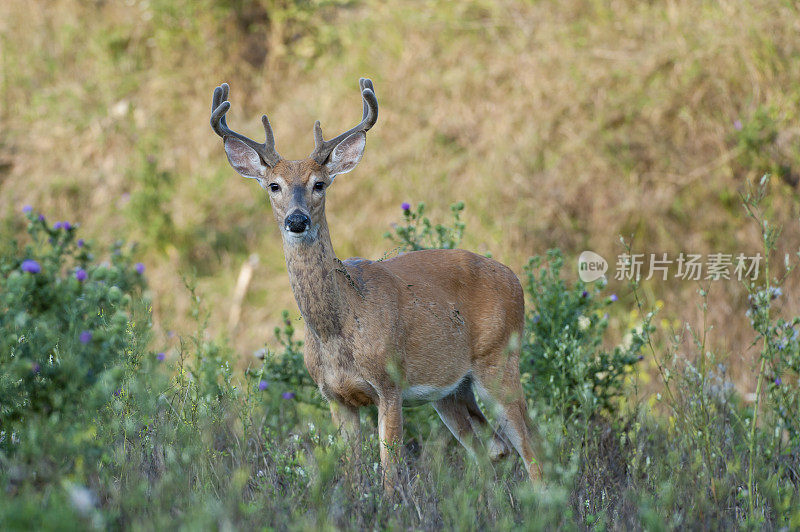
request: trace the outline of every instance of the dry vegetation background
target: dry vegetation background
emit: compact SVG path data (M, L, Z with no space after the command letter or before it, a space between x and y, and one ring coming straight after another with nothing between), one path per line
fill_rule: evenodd
M797 183L800 170L800 19L796 5L789 1L643 2L469 0L460 2L220 0L34 1L9 0L0 4L0 224L22 234L21 206L28 203L55 220L79 221L85 234L107 243L118 238L139 241L139 259L147 265L157 327L164 335L185 325L191 305L181 277L194 275L211 313L211 332L228 334L243 359L269 341L284 307L298 313L289 287L279 235L263 190L233 173L208 122L212 89L225 80L231 85L230 125L246 135L261 138L260 113L268 113L283 157L300 158L311 152L313 120L320 119L328 136L352 126L361 116L357 77L373 78L382 110L359 169L338 179L328 194L328 217L337 254L378 258L391 247L382 234L401 218L400 202L426 202L435 220L446 220L449 203L466 201L467 249L491 253L519 273L528 256L560 246L574 271L578 253L591 248L611 261L622 251L618 235L632 236L635 250L645 253L754 253L760 250L757 229L745 220L738 193L764 172L776 172L769 209L785 227L780 252L797 252L799 240ZM745 291L736 281L711 282L712 341L729 359L735 375L751 370ZM699 324L697 284L687 281L644 283L650 298L664 301L662 318ZM252 252L260 256L237 329L227 330L237 275ZM630 292L623 283L612 282L625 307L631 308ZM798 273L786 284L786 294L798 294ZM797 298L786 298L787 312L800 311ZM612 320L620 329L630 318L621 311Z

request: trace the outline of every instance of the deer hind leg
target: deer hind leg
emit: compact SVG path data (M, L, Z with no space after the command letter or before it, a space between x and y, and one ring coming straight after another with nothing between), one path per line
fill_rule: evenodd
M485 432L489 425L487 420L476 403L472 389L470 379L465 379L462 383L453 393L446 397L433 403L434 408L444 423L459 442L474 456L476 452L476 443L478 434ZM490 459L496 460L509 454L511 446L500 433L493 431L492 438L489 448Z
M474 432L479 430L484 431L489 427L489 423L477 403L470 383L463 391L461 397L463 403L468 411ZM501 459L509 455L512 448L511 444L501 431L492 429L492 435L488 450L489 458L494 461Z
M465 403L459 398L457 393L455 392L433 403L433 407L444 423L460 444L465 447L470 454L475 458L476 450L476 444L475 431L470 414Z
M531 481L537 481L541 479L541 469L536 459L531 445L530 422L520 380L518 361L518 355L503 348L497 357L487 357L488 360L500 361L498 363L476 368L474 377L476 390L484 401L495 406L500 425L500 431L510 442L522 458Z

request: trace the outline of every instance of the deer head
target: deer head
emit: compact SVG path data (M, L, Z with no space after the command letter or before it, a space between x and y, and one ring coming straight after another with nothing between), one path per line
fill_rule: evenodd
M263 143L258 143L228 128L225 116L231 105L228 100L229 86L225 83L215 89L212 104L211 127L223 140L226 153L231 166L243 177L256 179L263 188L267 190L275 218L286 243L306 243L315 240L320 227L325 225L325 192L336 176L351 171L361 159L365 147L366 133L377 121L378 111L377 100L371 80L360 78L359 84L363 102L363 120L355 127L329 140L324 140L319 121L314 124L315 148L307 159L292 161L283 159L276 150L274 137L267 115L261 116L267 140Z

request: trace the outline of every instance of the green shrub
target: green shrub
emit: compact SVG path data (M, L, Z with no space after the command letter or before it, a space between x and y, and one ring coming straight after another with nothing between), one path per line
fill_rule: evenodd
M23 247L14 241L0 253L0 490L9 495L0 499L0 528L23 529L101 527L105 518L95 510L100 501L97 492L85 487L91 478L112 484L111 476L98 476L114 467L114 442L124 438L124 429L140 431L152 409L145 408L147 403L140 400L126 410L124 405L145 386L135 378L143 363L149 338L150 320L147 302L142 299L144 265L132 263L132 249L118 242L112 247L109 260L99 261L91 244L77 238L77 227L62 221L52 226L26 206L29 240Z
M0 394L0 429L8 434L29 423L31 416L67 417L79 410L96 409L105 403L119 387L125 367L133 363L134 346L146 339L137 337L144 324L134 320L134 309L144 287L143 265L132 265L130 250L119 243L114 246L109 261L98 262L89 243L76 239L77 228L64 221L49 227L44 219L26 208L31 241L21 249L15 243L9 248L16 251L0 256Z
M261 369L248 371L248 375L253 378L256 386L265 390L269 388L271 393L303 402L319 408L326 408L326 403L319 392L317 385L310 376L305 366L303 355L303 341L294 339L295 329L289 317L289 312L284 310L282 314L283 327L275 327L275 336L281 347L278 353L267 349L263 349L264 360Z
M600 411L611 413L616 409L617 401L622 395L626 377L641 358L641 349L651 328L649 319L638 328L630 332L628 341L609 350L604 347L603 340L608 324L608 316L604 311L617 300L617 295L603 296L604 284L598 283L591 289L580 281L571 286L561 278L563 258L559 250L549 250L546 257L534 256L525 268L524 288L530 307L527 313L521 364L526 395L534 402L540 402L568 417L578 413L587 418Z

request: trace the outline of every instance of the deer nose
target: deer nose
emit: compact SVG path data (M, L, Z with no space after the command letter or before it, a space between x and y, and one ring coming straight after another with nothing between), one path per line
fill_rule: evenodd
M287 216L285 220L285 228L294 233L303 233L310 225L310 218L301 212L296 210Z

